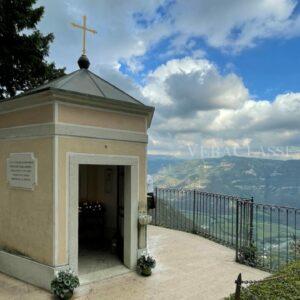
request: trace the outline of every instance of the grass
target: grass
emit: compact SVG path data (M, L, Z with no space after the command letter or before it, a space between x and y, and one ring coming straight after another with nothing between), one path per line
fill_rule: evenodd
M241 300L300 300L300 260L298 260L292 263L291 263L284 267L276 273L264 280L260 282L252 284L245 288L242 288L241 295ZM230 300L234 300L234 294L224 299ZM243 280L247 280L247 278L243 278Z

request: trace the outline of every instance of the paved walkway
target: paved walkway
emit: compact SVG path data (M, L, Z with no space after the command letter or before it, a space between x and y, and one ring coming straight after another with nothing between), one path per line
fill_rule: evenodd
M154 271L151 277L145 278L138 275L134 272L130 272L126 274L81 287L78 292L76 299L80 300L105 299L113 300L124 299L129 300L133 299L140 300L153 299L157 300L162 299L169 299L173 300L180 299L215 300L221 299L235 290L234 281L239 273L242 272L243 278L251 280L260 279L268 275L267 273L235 263L234 260L234 251L225 247L203 238L190 234L158 227L149 226L149 246L151 253L157 260L157 267ZM36 300L53 299L50 294L42 290L9 277L0 273L0 299L11 300Z

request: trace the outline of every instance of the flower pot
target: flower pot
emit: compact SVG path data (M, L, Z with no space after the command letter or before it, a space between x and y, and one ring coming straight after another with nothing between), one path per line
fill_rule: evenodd
M73 291L69 291L65 293L63 297L59 297L59 299L66 300L68 300L72 298L73 296Z
M141 275L146 276L150 276L152 273L152 271L150 267L145 267L141 269Z

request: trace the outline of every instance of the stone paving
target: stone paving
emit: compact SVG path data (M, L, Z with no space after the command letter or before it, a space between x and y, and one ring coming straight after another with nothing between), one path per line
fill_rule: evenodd
M149 226L148 234L149 240L149 248L152 254L157 260L157 267L154 271L152 276L147 278L142 277L133 272L131 272L88 285L84 285L80 287L75 298L79 300L106 299L124 299L128 300L132 299L141 300L153 299L157 300L162 299L192 299L215 300L221 299L233 292L235 287L234 281L240 271L245 279L254 280L261 279L269 275L268 273L252 268L241 265L234 262L234 251L204 238L194 235L186 233L153 226ZM53 299L49 293L40 289L24 283L0 273L0 300L35 300Z

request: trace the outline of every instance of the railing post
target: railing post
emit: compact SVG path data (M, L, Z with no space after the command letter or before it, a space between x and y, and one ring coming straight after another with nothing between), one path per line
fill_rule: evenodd
M237 200L236 203L236 243L235 247L236 253L236 260L238 263L238 258L239 242L239 200Z
M253 215L254 217L253 213L254 203L254 199L255 198L251 197L250 204L250 224L249 239L249 245L251 245L253 241Z
M196 202L195 204L196 200L196 191L194 188L193 193L193 225L192 232L195 233L196 233L195 230L195 217L196 211L195 212L196 205L195 207Z
M237 280L234 282L236 283L235 298L233 299L237 300L240 300L241 298L240 299L241 293L242 277L241 272L238 276Z
M157 194L158 196L158 190L157 192L158 188L156 186L155 189L155 195L154 193L155 201L155 226L157 226L157 217L158 203L158 199Z

